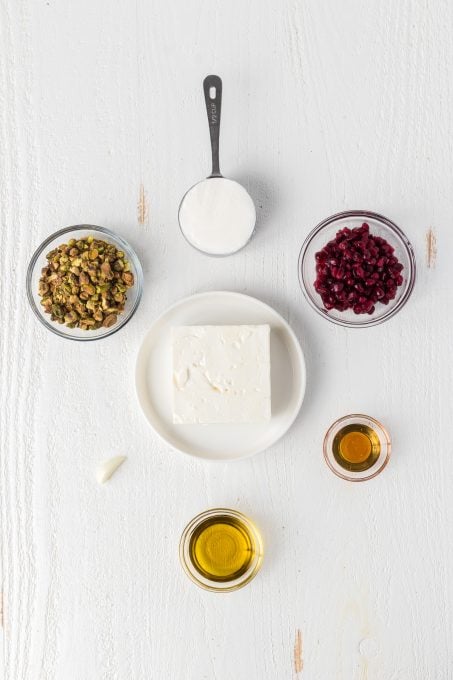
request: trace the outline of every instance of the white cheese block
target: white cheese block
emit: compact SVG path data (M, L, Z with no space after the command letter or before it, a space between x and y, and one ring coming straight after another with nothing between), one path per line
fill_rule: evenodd
M173 328L173 420L174 424L249 423L267 422L271 416L270 351L270 329L268 325L237 325L233 326L182 326Z

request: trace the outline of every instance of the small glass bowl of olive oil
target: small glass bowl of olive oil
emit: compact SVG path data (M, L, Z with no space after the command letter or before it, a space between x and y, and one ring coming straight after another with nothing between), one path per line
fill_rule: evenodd
M391 442L388 432L382 424L373 418L365 415L353 414L341 418L332 424L324 437L323 451L326 462L330 469L338 476L349 481L365 481L374 477L382 471L389 461L391 450Z
M243 514L234 510L222 508L216 508L204 512L196 516L187 526L183 532L180 542L180 557L181 563L188 576L200 587L215 592L231 592L249 583L260 569L263 556L263 548L261 536L254 524Z

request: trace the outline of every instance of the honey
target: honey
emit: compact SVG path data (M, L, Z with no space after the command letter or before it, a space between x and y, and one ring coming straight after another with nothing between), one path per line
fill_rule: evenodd
M346 426L340 429L335 436L332 443L332 453L337 463L346 470L354 472L361 472L369 469L375 464L381 453L381 448L379 436L376 431L367 425L355 423Z
M196 528L191 537L189 545L189 557L194 567L204 578L217 582L228 582L239 578L246 573L255 557L257 548L254 538L246 524L239 518L226 515L216 515L206 519Z

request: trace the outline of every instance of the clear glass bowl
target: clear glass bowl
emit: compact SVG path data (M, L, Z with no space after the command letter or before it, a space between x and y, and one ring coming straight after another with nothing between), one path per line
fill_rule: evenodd
M416 271L415 255L411 244L401 229L390 220L383 216L369 211L346 211L329 217L316 226L305 240L299 255L298 268L299 279L302 290L309 303L317 312L330 321L343 326L361 328L372 326L383 322L391 318L405 305L411 294L415 283ZM345 227L353 228L361 226L363 222L368 223L372 234L384 238L395 250L395 255L404 267L401 273L403 277L403 284L398 287L396 297L386 305L376 302L376 308L372 315L364 314L356 315L351 309L341 312L337 310L325 310L321 297L314 288L316 273L315 253L322 249L327 243L335 237L337 231Z
M180 541L179 552L181 564L189 577L195 584L204 589L214 592L232 592L248 584L256 575L261 567L263 556L263 546L260 534L254 524L243 514L235 510L224 508L215 508L201 513L192 519L183 531ZM208 579L196 568L190 554L191 542L196 531L203 523L210 519L224 519L223 518L237 520L244 525L246 529L253 546L254 552L253 558L248 566L247 570L239 577L234 580L223 581L216 581Z
M122 238L105 228L92 225L77 225L64 228L56 232L43 241L32 256L28 267L26 281L27 296L32 310L41 323L48 329L61 337L79 341L92 341L112 335L122 328L131 319L137 308L141 298L143 286L143 274L139 259L129 244ZM89 236L104 240L114 245L124 252L134 275L134 286L127 291L127 299L124 311L118 315L118 322L109 328L101 328L91 331L85 331L78 328L70 328L65 325L51 321L50 316L43 311L38 292L38 285L41 274L41 270L47 263L46 254L53 249L72 238L79 239Z
M378 421L372 417L360 414L352 414L343 417L334 422L328 430L325 436L323 444L323 451L325 460L329 468L339 477L348 481L359 482L371 479L378 475L385 467L389 460L391 452L391 442L389 434L383 425ZM356 425L358 424L371 428L379 438L380 452L378 457L372 466L365 470L361 471L350 471L341 466L337 461L333 452L333 444L335 437L340 430L349 425Z

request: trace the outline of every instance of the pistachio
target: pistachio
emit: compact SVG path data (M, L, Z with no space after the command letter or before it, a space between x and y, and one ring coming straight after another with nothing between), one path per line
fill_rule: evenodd
M70 312L66 314L64 318L66 324L67 323L73 323L77 322L78 318L78 316L76 312L74 311L70 311Z
M122 276L122 279L126 286L131 287L134 285L134 277L132 273L130 272L124 272Z
M60 318L64 316L64 312L62 306L58 304L53 304L51 309L52 313L52 314L58 318Z
M39 288L38 286L39 294L40 296L44 296L49 290L49 285L46 281L42 280L39 283Z
M42 268L38 287L38 291L44 312L50 314L52 320L72 328L78 327L83 330L91 330L103 327L108 328L117 322L118 315L124 311L126 300L126 290L134 285L134 277L123 251L117 250L113 244L89 236L78 240L70 239L67 244L61 244L47 254L47 265Z
M82 290L85 292L90 296L94 295L95 293L95 289L93 285L89 283L87 284L82 285Z
M102 326L107 327L107 328L112 326L116 323L117 319L117 318L116 314L112 313L110 314L104 318Z
M110 262L107 260L102 263L100 268L101 272L104 277L104 278L108 280L113 278L113 274L111 269Z

